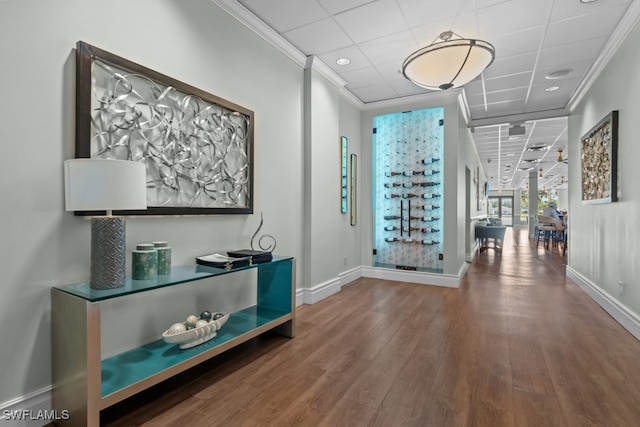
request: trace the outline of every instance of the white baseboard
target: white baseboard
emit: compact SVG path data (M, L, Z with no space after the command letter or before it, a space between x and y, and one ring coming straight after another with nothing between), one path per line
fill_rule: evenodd
M400 270L396 270L387 268L373 267L362 267L363 271L362 277L376 278L394 281L398 281L446 287L458 288L460 284L461 276L412 271ZM467 263L465 262L460 271L464 272Z
M54 413L51 409L51 386L49 386L4 403L0 403L0 426L15 427L40 427L48 424L57 419L61 419L65 417L65 413Z
M640 340L640 316L620 302L611 295L596 284L569 266L566 266L566 275L573 280L582 289L630 333Z
M479 251L480 244L479 246L477 239L472 249L472 251L469 255L469 253L465 254L465 261L471 263Z

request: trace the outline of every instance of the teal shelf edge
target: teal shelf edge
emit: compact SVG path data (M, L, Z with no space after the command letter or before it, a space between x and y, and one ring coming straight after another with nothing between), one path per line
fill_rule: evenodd
M292 256L280 256L274 255L273 260L269 262L239 267L229 270L218 268L199 265L183 266L172 267L171 274L164 276L160 276L156 279L148 280L132 280L130 276L127 276L125 285L121 287L106 290L92 289L88 283L82 283L59 286L55 286L55 288L67 293L71 294L91 302L95 302L127 295L180 284L193 281L227 274L239 271L257 268L271 264L293 260Z
M179 349L178 345L165 343L162 339L128 351L113 357L101 361L101 394L103 398L162 372L201 354L220 346L253 330L292 313L266 309L262 307L253 306L231 314L228 320L213 339L197 346L184 350Z

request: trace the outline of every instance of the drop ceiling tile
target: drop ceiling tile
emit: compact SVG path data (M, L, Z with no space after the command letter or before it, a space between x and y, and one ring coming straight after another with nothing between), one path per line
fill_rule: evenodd
M472 3L465 0L430 1L425 8L425 0L397 0L402 12L410 27L416 27L432 22L455 17L463 6L462 12L468 12L472 10Z
M504 90L493 92L487 92L486 96L488 104L492 104L497 102L501 102L513 100L524 100L527 94L528 88L515 88L513 89Z
M488 37L492 38L496 38L502 35L516 32L528 28L537 27L546 22L551 11L554 0L537 0L533 3L529 0L511 0L513 1L498 4L478 10L478 26L484 29ZM533 8L531 4L536 4Z
M390 85L386 84L380 84L382 85L369 86L361 87L353 89L352 91L362 102L366 103L381 100L387 99L391 99L397 96L396 92L393 89Z
M543 68L553 67L558 65L582 61L589 59L595 59L599 54L608 37L598 37L560 46L541 49L540 56L538 63L538 67Z
M421 94L429 92L429 91L414 84L405 78L401 80L397 80L389 81L390 86L395 90L397 94L403 96L407 96Z
M380 74L374 67L369 67L361 69L355 70L339 74L347 83L346 87L349 89L355 89L361 87L370 86L384 83L384 81Z
M582 79L593 63L592 59L578 62L563 64L558 64L557 66L537 69L534 77L533 84L536 85L558 85L565 80L572 79ZM563 70L565 69L573 70L567 76L555 79L546 79L546 75L553 72Z
M320 5L316 0L241 0L240 2L257 16L273 28L279 32L283 32L329 17L329 15Z
M511 88L524 87L528 87L531 80L532 74L529 70L528 72L514 74L500 77L492 78L485 78L485 87L488 92L492 92Z
M283 37L289 41L306 55L310 55L314 54L318 55L352 45L351 41L341 28L335 23L333 19L329 18L283 33ZM322 37L317 36L322 33Z
M391 62L376 65L375 67L386 81L392 82L391 81L401 80L410 81L403 76L401 69L401 63L397 61L393 61ZM414 85L416 84L409 82Z
M513 100L511 101L501 102L489 104L487 106L488 113L491 115L506 115L519 114L524 112L525 105L524 100Z
M395 61L401 66L405 59L419 48L410 31L405 31L360 44L360 47L362 51L372 64L377 65Z
M549 24L542 48L559 46L580 41L584 39L586 34L590 38L594 38L608 36L614 29L626 10L626 5L614 8L609 8L593 14L580 16L559 21Z
M466 84L464 87L464 91L465 91L467 97L468 97L476 95L482 95L483 93L483 88L482 83L480 80L476 80Z
M350 46L345 48L326 53L318 56L322 61L334 71L338 74L362 68L369 67L372 65L357 46ZM351 62L347 65L341 66L336 63L337 59L348 58Z
M551 22L554 22L582 15L589 14L599 13L613 7L623 6L628 7L632 2L632 0L608 0L604 1L598 1L590 3L582 3L578 1L556 1L553 10L551 17Z
M496 59L501 59L507 57L530 52L537 52L543 39L545 27L543 26L539 26L508 34L488 41L494 45L496 54Z
M439 35L446 31L452 30L453 18L446 19L435 21L428 24L421 23L421 25L416 26L411 29L417 43L420 48L430 45L438 39Z
M483 73L485 79L487 79L531 71L534 67L536 59L536 53L534 52L523 54L495 60Z
M483 105L482 107L478 106L479 107L471 107L469 108L472 119L476 120L479 119L483 119L488 117Z
M334 16L335 19L348 35L355 43L360 43L409 29L399 9L396 7L395 0L379 0Z
M318 0L326 9L329 13L333 14L337 14L348 10L357 8L358 7L372 2L377 0ZM265 1L263 0L257 0L260 1Z
M561 82L554 82L532 86L529 98L530 102L544 102L550 104L559 104L564 100L566 102L581 81L578 79L567 79ZM552 86L559 86L557 90L548 92L546 89Z

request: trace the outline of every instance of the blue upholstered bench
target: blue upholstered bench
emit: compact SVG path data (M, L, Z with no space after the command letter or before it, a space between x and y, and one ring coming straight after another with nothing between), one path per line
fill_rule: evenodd
M506 229L506 227L502 225L482 225L478 224L475 228L475 238L480 240L480 251L491 248L500 253L502 252L502 246ZM493 240L493 246L488 245Z

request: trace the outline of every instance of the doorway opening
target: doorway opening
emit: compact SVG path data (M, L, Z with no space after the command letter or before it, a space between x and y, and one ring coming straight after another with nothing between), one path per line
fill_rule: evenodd
M501 220L503 225L508 226L513 226L513 196L490 196L488 199L488 217Z

